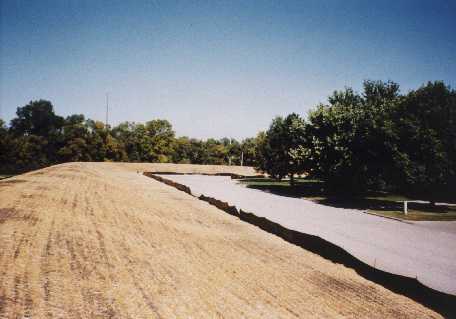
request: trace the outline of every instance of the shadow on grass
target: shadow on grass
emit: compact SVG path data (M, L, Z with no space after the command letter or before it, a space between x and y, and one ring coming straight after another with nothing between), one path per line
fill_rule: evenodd
M276 180L268 178L247 178L238 180L243 184L250 188L256 189L284 196L292 197L315 196L324 196L324 182L317 180L311 180L300 178L295 180L295 185L291 187L288 180Z
M403 211L403 200L414 200L412 198L386 193L376 193L372 192L362 196L355 196L344 193L340 193L325 191L324 182L316 180L309 180L301 179L296 182L295 186L290 186L287 181L281 181L254 179L249 179L241 181L249 188L255 189L282 196L301 198L306 198L323 205L340 208L367 210L391 212L392 211ZM409 202L407 208L419 211L431 213L440 213L444 214L451 211L456 211L456 207L444 205L431 205L427 203L415 203Z

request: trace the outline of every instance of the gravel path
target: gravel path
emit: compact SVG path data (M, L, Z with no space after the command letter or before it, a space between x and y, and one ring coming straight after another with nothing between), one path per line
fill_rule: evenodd
M424 284L437 290L456 295L456 222L422 222L406 223L370 215L357 210L335 208L314 203L307 200L280 196L244 187L227 177L191 175L166 175L167 178L190 187L194 195L203 194L226 202L244 210L278 223L285 227L305 233L318 236L331 242L343 248L361 260L379 269L393 273L415 278Z

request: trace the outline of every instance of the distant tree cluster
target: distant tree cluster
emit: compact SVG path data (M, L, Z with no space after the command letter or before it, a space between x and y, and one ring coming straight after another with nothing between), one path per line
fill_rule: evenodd
M82 115L72 115L64 118L55 114L51 103L45 100L33 101L17 110L17 115L8 127L0 119L0 172L21 172L67 161L102 161L163 162L205 164L242 164L256 167L275 178L289 177L292 184L294 175L305 174L323 180L328 189L359 194L372 190L391 190L418 195L429 198L453 192L456 188L456 92L441 82L433 82L402 95L395 82L365 81L362 94L347 88L342 91L335 91L328 99L328 103L316 106L305 120L296 114L275 118L267 131L239 142L229 138L203 140L185 137L176 137L169 121L157 119L144 123L125 122L111 128L100 122L87 119Z
M441 82L430 83L404 95L400 94L399 86L394 82L365 81L363 92L359 94L348 88L342 91L336 91L328 98L328 104L318 105L305 120L294 114L274 119L268 131L264 134L259 147L259 167L271 175L279 178L305 172L324 181L328 188L340 192L349 192L355 194L365 193L369 190L392 190L420 196L431 199L450 194L456 195L456 92Z
M14 173L32 170L58 163L76 161L113 161L136 162L164 162L206 164L225 164L240 165L242 156L245 165L257 165L256 158L255 139L247 139L242 142L227 138L203 140L185 137L176 137L171 124L165 120L157 119L149 121L144 124L127 122L122 123L112 128L106 126L101 122L87 119L82 115L75 114L64 118L55 114L52 103L45 100L32 101L25 106L17 108L17 115L11 122L8 128L0 118L0 173Z

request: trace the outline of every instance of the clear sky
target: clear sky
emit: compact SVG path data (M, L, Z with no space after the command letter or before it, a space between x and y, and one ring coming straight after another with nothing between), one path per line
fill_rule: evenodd
M63 1L37 1L1 0L0 75L0 117L8 121L13 117L17 107L39 98L51 100L59 115L82 113L93 119L104 120L106 91L110 96L110 124L116 124L124 120L142 122L156 118L169 119L178 134L201 138L225 136L239 138L255 135L258 131L266 129L275 115L285 115L294 111L306 117L308 110L326 99L333 90L349 86L359 90L363 79L393 80L400 83L403 93L430 80L442 80L454 88L456 83L456 1L400 1L231 1Z

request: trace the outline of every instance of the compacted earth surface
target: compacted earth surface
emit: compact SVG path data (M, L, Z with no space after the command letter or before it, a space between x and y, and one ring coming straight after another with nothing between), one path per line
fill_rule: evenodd
M442 318L439 314L404 296L392 292L359 276L355 271L286 242L185 193L142 175L142 171L168 171L194 173L233 173L243 175L255 174L250 168L179 165L89 163L67 163L20 175L0 181L0 318L284 318Z

